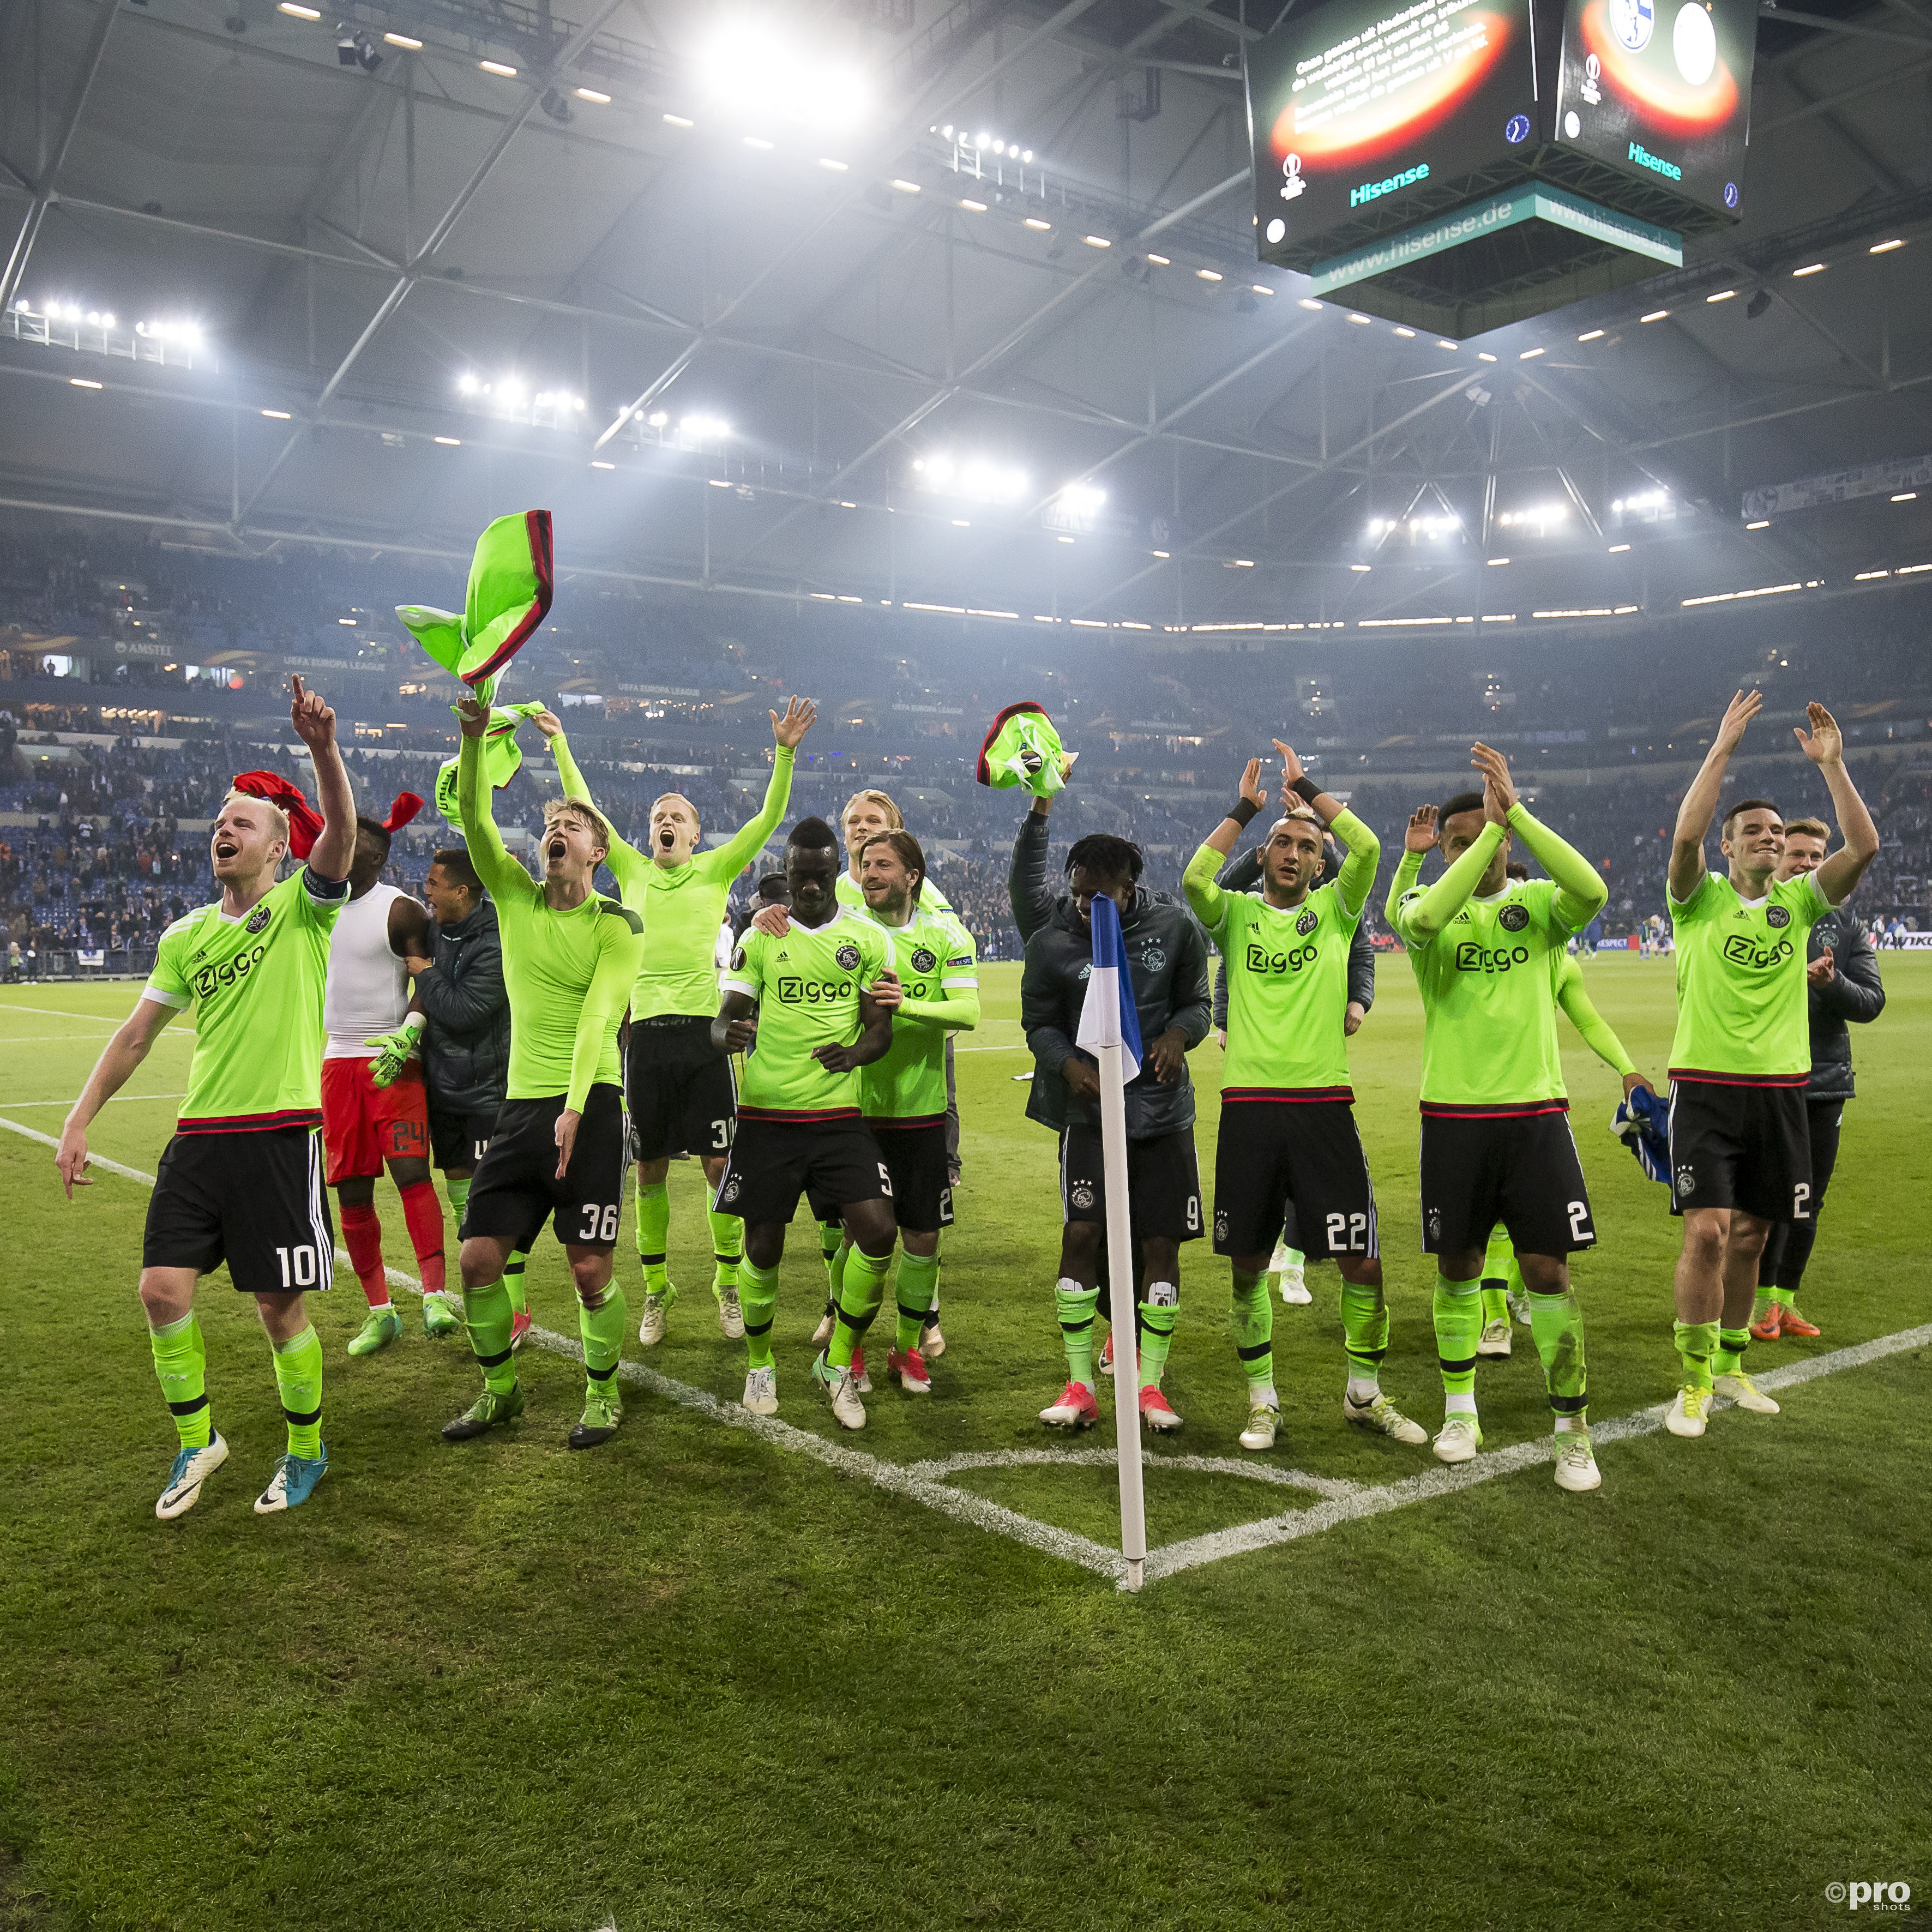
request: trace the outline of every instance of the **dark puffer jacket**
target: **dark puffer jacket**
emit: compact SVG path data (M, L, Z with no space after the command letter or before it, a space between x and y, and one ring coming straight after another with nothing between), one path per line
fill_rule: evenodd
M1070 898L1028 940L1022 988L1022 1022L1036 1064L1026 1110L1028 1117L1057 1131L1072 1121L1098 1126L1098 1105L1073 1100L1060 1069L1069 1058L1083 1054L1075 1044L1091 965L1091 934ZM1206 1036L1211 1016L1208 941L1188 909L1138 889L1122 923L1124 950L1144 1052L1160 1034L1178 1026L1190 1051ZM1141 1072L1125 1089L1126 1127L1130 1139L1150 1138L1192 1127L1195 1118L1194 1091L1186 1068L1174 1084L1161 1084L1144 1056Z
M415 980L416 1000L428 1018L421 1051L430 1106L448 1112L494 1114L505 1100L511 1039L511 1023L496 907L487 897L466 919L454 925L434 924L432 968Z
M1810 1100L1850 1100L1855 1094L1849 1024L1869 1024L1882 1011L1886 998L1874 945L1860 920L1843 907L1828 912L1811 927L1807 960L1815 961L1828 950L1834 958L1834 976L1824 986L1808 988L1808 1007L1812 1065L1806 1098Z

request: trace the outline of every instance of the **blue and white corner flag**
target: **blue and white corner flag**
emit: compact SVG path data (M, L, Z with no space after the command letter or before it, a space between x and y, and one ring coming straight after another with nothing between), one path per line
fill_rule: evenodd
M1118 907L1110 896L1096 892L1090 904L1092 964L1076 1037L1077 1045L1091 1052L1105 1046L1122 1048L1124 1081L1131 1082L1138 1074L1142 1043L1133 991L1124 958L1124 942Z

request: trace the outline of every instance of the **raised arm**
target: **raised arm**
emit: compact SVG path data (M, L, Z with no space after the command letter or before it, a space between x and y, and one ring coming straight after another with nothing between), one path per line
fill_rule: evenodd
M318 878L336 884L347 878L353 856L356 836L355 809L352 785L335 739L335 714L316 692L304 691L299 674L292 676L291 724L310 750L316 776L319 806L325 821L305 862Z
M758 815L740 828L724 844L706 856L706 864L715 875L728 880L734 878L764 845L784 816L789 799L797 746L816 718L815 704L794 696L790 698L785 712L768 712L775 736L773 766L764 801Z
M501 901L508 892L530 884L527 873L508 854L491 815L490 789L484 768L483 739L489 722L489 708L467 693L457 706L462 734L458 775L458 814L471 861L485 887Z
M926 1024L951 1032L975 1030L981 1016L976 946L962 926L956 932L941 968L938 997L929 1000L900 998L892 1010L893 1018Z
M1194 914L1210 932L1218 930L1222 921L1226 893L1216 878L1247 826L1265 806L1267 798L1260 782L1261 760L1248 760L1240 781L1237 801L1196 852L1183 876L1183 892Z
M1346 854L1337 883L1339 895L1350 914L1358 916L1372 887L1379 858L1379 842L1374 833L1330 794L1318 788L1309 777L1292 748L1278 740L1273 741L1284 763L1282 801L1285 808L1293 801L1307 805L1342 845Z
M1474 748L1474 761L1484 774L1486 793L1496 797L1503 806L1508 826L1522 838L1527 850L1541 864L1558 889L1554 908L1558 920L1570 932L1579 931L1595 917L1608 901L1608 886L1584 856L1533 817L1516 796L1505 757L1501 753L1479 743Z
M1502 839L1504 827L1500 818L1487 822L1475 840L1444 872L1432 886L1409 906L1395 908L1390 922L1404 941L1425 944L1433 939L1460 911L1474 892Z
M1412 814L1406 828L1402 856L1395 872L1384 910L1384 919L1392 931L1397 931L1397 910L1400 901L1418 883L1424 856L1435 845L1437 807L1425 804Z
M563 725L554 712L546 710L536 713L532 719L548 742L556 765L560 784L565 796L589 806L609 821L596 804L569 748ZM604 863L622 888L628 890L631 870L646 862L636 848L612 830Z
M1054 909L1055 896L1048 876L1049 800L1036 797L1016 836L1010 866L1009 882L1010 904L1023 945L1050 922Z
M68 1199L76 1186L92 1186L84 1172L88 1159L86 1130L94 1118L143 1062L155 1038L188 1000L184 993L178 1006L145 992L133 1011L110 1038L65 1120L56 1160Z
M1706 870L1704 844L1720 799L1723 778L1729 761L1749 723L1762 706L1762 692L1739 691L1728 705L1712 745L1679 807L1667 872L1670 898L1678 904L1686 905L1700 886Z
M1793 731L1807 757L1818 767L1831 793L1844 844L1827 858L1813 875L1818 890L1832 907L1841 904L1857 885L1879 850L1879 836L1868 808L1852 782L1844 762L1842 734L1834 717L1822 704L1814 702L1807 706L1810 734L1796 727Z

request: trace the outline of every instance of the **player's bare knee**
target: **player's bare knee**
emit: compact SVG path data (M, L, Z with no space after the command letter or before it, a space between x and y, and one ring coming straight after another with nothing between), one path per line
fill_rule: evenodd
M137 1292L150 1327L161 1327L188 1315L192 1305L192 1282L184 1294L175 1270L146 1269L140 1275Z
M668 1156L650 1161L639 1160L635 1166L636 1179L640 1186L647 1186L657 1185L667 1180L670 1162ZM706 1163L707 1178L710 1176L710 1163Z
M586 1309L593 1310L602 1306L610 1294L613 1274L612 1258L608 1253L572 1257L570 1264L578 1298Z
M428 1181L430 1177L428 1160L423 1156L406 1156L392 1160L388 1164L391 1178L399 1190Z
M725 1157L722 1156L705 1156L701 1158L701 1166L708 1185L714 1190L722 1184L727 1164ZM664 1163L668 1171L668 1162Z
M938 1230L924 1232L902 1230L899 1238L905 1254L916 1258L929 1258L938 1252L940 1236Z
M763 1270L778 1268L783 1256L784 1228L774 1224L760 1224L746 1228L744 1239L744 1256L754 1267Z
M1558 1257L1520 1253L1516 1258L1526 1290L1534 1294L1562 1294L1568 1292L1570 1285L1567 1262Z
M1149 1236L1143 1243L1145 1269L1144 1279L1148 1281L1174 1281L1178 1278L1179 1242L1166 1237Z
M360 1208L369 1206L374 1200L376 1177L372 1176L355 1176L345 1178L336 1185L340 1204L344 1208Z
M1372 1288L1379 1292L1383 1286L1382 1264L1378 1257L1342 1256L1337 1258L1338 1270L1343 1282L1352 1286Z
M847 1235L854 1246L869 1258L876 1258L891 1253L896 1239L896 1226L890 1208L883 1201L853 1204L846 1209L844 1217Z
M1097 1223L1070 1221L1064 1226L1062 1247L1062 1273L1072 1274L1091 1269L1096 1265L1100 1250L1101 1229Z
M464 1288L472 1289L490 1286L500 1277L506 1255L506 1246L493 1237L477 1236L464 1240L459 1251L459 1268Z

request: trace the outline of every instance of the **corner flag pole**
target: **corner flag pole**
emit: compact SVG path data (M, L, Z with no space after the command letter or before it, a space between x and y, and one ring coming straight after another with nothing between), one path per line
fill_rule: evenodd
M1125 1117L1123 1046L1116 1043L1098 1046L1108 1260L1113 1314L1114 1375L1122 1550L1126 1563L1126 1588L1137 1592L1143 1585L1146 1540L1135 1314L1137 1296L1132 1265Z

